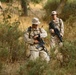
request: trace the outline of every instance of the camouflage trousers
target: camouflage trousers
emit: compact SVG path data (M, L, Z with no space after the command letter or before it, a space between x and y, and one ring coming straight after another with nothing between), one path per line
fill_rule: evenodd
M31 50L30 52L31 56L30 54L30 60L37 60L35 59L39 58L43 60L47 60L45 61L48 62L50 61L50 58L48 54L44 51L39 51Z
M56 58L57 59L61 61L62 63L63 61L63 56L61 52L60 53L59 48L63 46L63 45L62 41L61 43L57 36L53 36L55 37L51 36L51 43L50 41L51 52Z
M41 48L37 49L36 46L36 45L32 45L34 46L28 46L28 49L26 51L26 57L29 57L30 60L37 60L35 59L39 58L46 61L47 62L51 61L50 60L50 56L48 54L45 50L38 50Z

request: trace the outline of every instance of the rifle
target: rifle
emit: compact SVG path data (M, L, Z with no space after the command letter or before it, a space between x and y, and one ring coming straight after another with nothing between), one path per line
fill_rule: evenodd
M56 28L55 27L55 23L53 21L49 23L49 28L55 29L54 30L56 36L57 34L58 39L59 37L60 42L63 42L62 37L60 34L60 31Z
M45 43L41 37L40 39L40 34L35 34L33 37L37 35L39 36L36 38L34 38L34 40L38 40L39 42L36 48L40 50L43 50L48 53L48 52L44 45ZM31 25L28 29L29 35L29 39L30 37L31 29ZM40 30L40 29L39 28L39 30Z
M44 48L44 44L45 44L43 40L42 41L42 37L41 39L39 34L36 34L38 35L38 37L34 39L39 41L39 42L37 47L35 48L39 49L41 46L43 50ZM35 34L34 36L36 36Z
M36 48L40 50L40 51L43 50L50 56L48 52L46 47L44 45L45 43L42 39L42 37L41 39L39 34L36 34L39 36L34 40L38 40L39 42Z

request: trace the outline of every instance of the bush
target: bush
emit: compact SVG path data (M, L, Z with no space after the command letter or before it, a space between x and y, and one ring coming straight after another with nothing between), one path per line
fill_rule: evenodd
M27 61L24 66L23 64L20 68L18 74L19 72L19 75L50 75L49 69L50 71L49 65L45 62L47 61L43 61L38 59L35 61ZM47 73L48 74L46 74L46 73Z
M76 21L76 17L70 16L70 18L66 21L64 25L66 26L64 26L65 30L64 35L64 39L71 40L75 40L76 38L76 29L75 25ZM68 36L67 37L67 35L68 35Z
M57 6L58 8L59 2L60 1L55 0L51 1L53 0L48 0L45 5L44 8L46 10L46 14L43 19L45 20L49 20L50 19L51 11L56 10Z
M8 47L3 47L5 48L1 47L0 48L0 60L4 61L8 59L9 55Z
M75 64L76 66L76 48L74 40L73 42L69 41L70 42L64 42L64 45L61 49L60 47L60 51L63 55L64 60L63 58L64 63L63 61L63 63L66 67L74 69L75 68L76 68Z
M43 0L30 0L35 3L39 3Z
M0 55L1 57L0 58L3 59L7 60L7 59L11 61L14 61L19 59L20 60L25 51L26 47L25 46L24 40L22 38L21 40L19 39L23 37L23 32L19 30L18 26L19 28L19 22L13 22L12 24L8 22L4 22L3 24L0 24L0 38L1 36L0 41Z
M75 11L76 7L76 1L69 3L67 1L66 5L65 5L63 10L60 16L62 19L63 17L64 22L65 21L71 17L69 16L71 16L75 17L76 15L76 9ZM63 15L62 16L62 14L63 14Z
M63 75L67 74L67 70L65 68L61 68L58 64L60 64L58 62L54 63L55 61L52 60L51 62L47 64L45 61L37 60L35 61L26 61L26 62L23 66L22 64L20 68L17 72L17 74L20 75Z
M2 2L6 2L6 0L0 0Z

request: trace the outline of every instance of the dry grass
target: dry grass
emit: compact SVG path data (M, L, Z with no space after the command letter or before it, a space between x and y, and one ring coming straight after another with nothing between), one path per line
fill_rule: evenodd
M9 19L10 22L16 21L15 20L19 20L20 21L20 26L19 27L23 32L25 29L31 25L31 21L33 17L37 17L40 16L45 13L44 12L42 7L43 6L38 4L37 5L30 4L30 6L32 11L29 11L29 16L28 17L23 17L13 14L11 19ZM25 61L21 61L21 62L15 62L15 63L7 63L8 64L4 63L4 72L7 73L7 75L16 75L16 73L17 72L20 66L21 65L25 63ZM43 26L44 29L46 29L46 30L48 29L48 23L44 21L40 17L41 25L40 25L41 28ZM76 28L75 29L71 31L71 33L69 32L70 30L67 30L68 27L65 26L66 27L65 30L67 30L68 32L69 33L68 35L69 35L68 37L68 39L74 39L70 37L73 36L75 38L75 36L73 36L73 34L72 33L75 32L76 30L75 30ZM2 15L0 15L0 23L2 20L3 19L3 16ZM7 7L5 3L3 3L3 6L5 8ZM53 61L52 65L54 66L54 63L56 63L56 61ZM48 45L48 47L47 46L48 50L50 49L50 46ZM67 32L66 32L65 37L67 37ZM74 35L76 34L76 33L74 33ZM32 11L34 12L32 13ZM20 7L20 6L19 7ZM31 15L31 16L30 15ZM70 35L69 34L70 34Z
M45 29L47 26L46 22L42 21L41 17L44 15L45 11L44 12L42 4L34 4L30 3L29 6L30 6L30 10L28 12L29 14L28 15L30 16L26 17L22 17L16 14L12 14L11 16L12 18L8 20L11 22L11 23L16 20L19 20L20 22L20 28L21 30L25 30L27 27L31 25L32 18L34 17L38 17L40 19L41 23L40 27L41 26L42 28L42 25ZM20 10L21 8L19 2L18 1L17 6L14 2L12 6L17 7L18 6ZM2 3L3 8L4 10L8 7L6 3ZM0 23L2 21L3 17L4 16L0 15ZM1 13L2 13L2 12L1 11Z
M3 73L4 71L3 75L18 75L17 71L18 71L21 65L25 64L25 61L18 61L20 62L8 63L4 63L3 61Z

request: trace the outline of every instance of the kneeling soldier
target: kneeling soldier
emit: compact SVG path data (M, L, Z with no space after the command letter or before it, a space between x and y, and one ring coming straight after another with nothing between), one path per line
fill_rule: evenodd
M29 45L30 43L30 60L35 60L40 57L42 60L46 60L48 62L50 60L47 50L44 45L44 41L41 39L44 38L47 36L47 32L42 28L40 28L37 26L41 23L40 22L38 18L33 18L32 21L32 26L28 27L24 35L25 39L25 40Z

